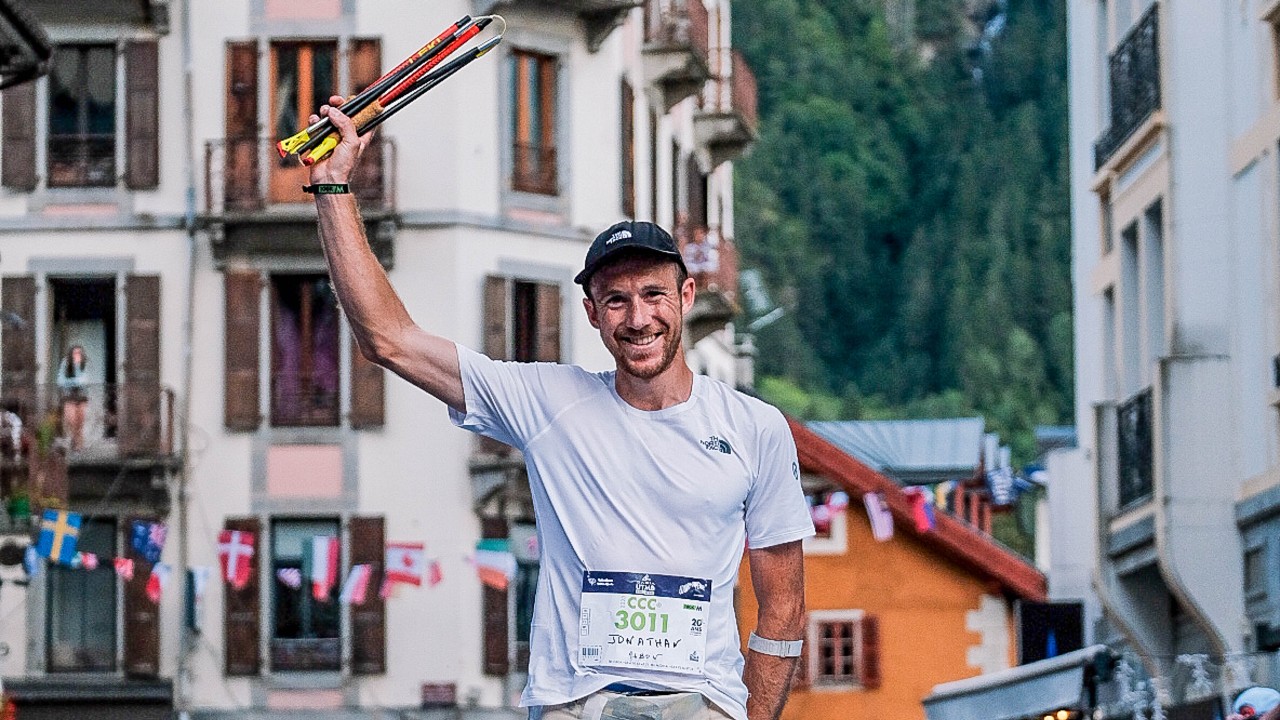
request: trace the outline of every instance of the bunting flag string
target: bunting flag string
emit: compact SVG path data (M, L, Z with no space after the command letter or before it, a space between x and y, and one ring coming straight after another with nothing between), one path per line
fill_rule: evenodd
M353 566L342 588L340 595L340 602L349 605L362 605L366 601L368 588L372 573L372 566L368 564L358 564Z
M514 554L510 552L507 541L503 539L485 539L478 542L473 562L479 578L483 584L498 590L505 590L516 574L517 564Z
M64 510L47 509L42 513L41 529L37 539L36 550L39 555L59 564L71 566L76 556L79 532L82 520L81 514Z
M134 570L135 564L133 559L122 557L114 559L113 563L116 574L126 581L132 580L134 576Z
M251 560L255 553L255 533L247 531L224 530L219 533L218 549L223 578L236 590L241 590L246 587L251 577Z
M339 557L339 543L336 537L322 537L312 537L312 549L310 571L310 579L312 583L312 590L314 599L322 601L327 600L337 581Z
M279 581L287 587L295 590L300 588L302 583L302 574L300 568L286 567L276 569L276 576Z
M155 564L152 568L148 578L145 590L148 597L153 603L159 603L164 589L167 584L172 570L168 564L162 562Z
M894 532L894 524L893 517L881 493L869 492L864 494L863 499L871 526L874 539L882 543L892 539Z
M155 565L160 560L167 535L167 527L164 523L135 520L132 523L132 535L131 545L136 552L150 564Z

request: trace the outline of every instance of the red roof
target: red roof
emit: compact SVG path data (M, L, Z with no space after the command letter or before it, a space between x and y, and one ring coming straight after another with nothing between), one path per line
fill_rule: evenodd
M1008 592L1025 600L1044 601L1047 593L1047 583L1043 574L1016 554L961 521L942 513L937 514L935 528L926 532L919 532L914 525L910 502L902 489L895 482L871 469L812 431L801 422L789 417L789 423L796 443L801 466L808 472L820 475L838 484L855 500L868 492L881 492L895 519L895 532L913 535L942 554L998 584Z

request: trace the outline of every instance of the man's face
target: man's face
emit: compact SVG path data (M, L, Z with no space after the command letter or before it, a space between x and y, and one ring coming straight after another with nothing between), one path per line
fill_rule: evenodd
M583 298L590 323L600 331L603 342L615 359L619 371L646 380L654 378L670 367L680 349L684 313L694 300L694 281L686 278L682 288L677 285L678 269L675 263L653 256L638 255L623 258L600 269L589 280L591 298Z

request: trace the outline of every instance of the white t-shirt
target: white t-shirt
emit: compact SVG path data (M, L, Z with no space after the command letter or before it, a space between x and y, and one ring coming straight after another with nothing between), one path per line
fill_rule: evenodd
M642 411L626 403L616 392L613 372L591 373L570 364L498 362L458 345L467 413L449 412L454 424L512 445L524 452L535 510L541 563L533 620L528 684L520 701L523 706L564 704L618 682L645 688L699 692L736 719L746 720L747 690L741 678L743 662L733 608L733 592L744 547L761 548L809 537L815 532L800 485L796 449L786 420L777 409L703 376L696 376L689 401L657 411ZM627 667L595 661L600 622L589 636L583 598L589 585L623 575L643 579L643 585L624 589L642 597L589 595L593 602L654 604L641 596L654 592L650 578L685 593L673 609L671 636L684 655L645 648L636 657L649 658L664 654L684 665L677 671L653 669L647 658ZM668 622L665 613L635 612L641 625ZM686 616L705 617L705 632L689 629ZM704 588L709 579L710 600L688 588ZM629 616L618 610L622 628Z

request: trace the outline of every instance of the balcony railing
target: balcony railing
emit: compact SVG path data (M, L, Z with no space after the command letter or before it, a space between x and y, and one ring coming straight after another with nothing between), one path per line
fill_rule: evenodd
M709 37L709 14L702 0L649 0L645 10L645 40L649 46L677 49L686 49L694 53L701 61L703 67L709 67L710 44Z
M558 193L557 168L557 155L556 148L517 143L513 143L512 187L518 191L554 195Z
M331 373L279 373L272 377L272 404L271 408L272 424L277 427L288 426L338 426L340 419L338 379L336 371Z
M306 182L306 171L300 167L295 157L280 158L273 140L228 138L205 142L205 189L204 212L212 216L259 213L273 207L307 205L312 202L311 196L300 193L299 187ZM394 211L396 152L394 140L376 137L365 152L350 183L363 211Z
M18 423L5 416L0 424L0 453L6 462L22 465L30 462L33 456L56 450L65 451L70 463L115 462L133 458L165 459L173 456L174 398L173 390L153 382L126 382L117 384L93 384L69 391L55 385L12 387L2 389L3 404L17 416Z
M1094 143L1095 169L1101 168L1147 119L1161 107L1158 16L1159 4L1155 2L1109 57L1109 82L1111 106L1110 125Z
M1149 499L1153 492L1152 402L1152 394L1149 388L1138 393L1118 406L1118 456L1119 483L1118 487L1119 503L1122 508Z
M690 274L695 280L699 293L718 293L731 305L735 305L738 285L738 261L736 247L732 241L720 235L717 230L704 228L676 228L683 258Z
M48 143L48 186L53 187L110 187L116 184L116 135L112 133L100 135L64 135L50 136Z
M712 56L715 60L712 80L708 82L703 94L702 111L714 113L731 113L739 117L747 130L754 134L758 126L757 98L758 94L756 79L752 70L741 53L735 49L718 48L712 51Z

